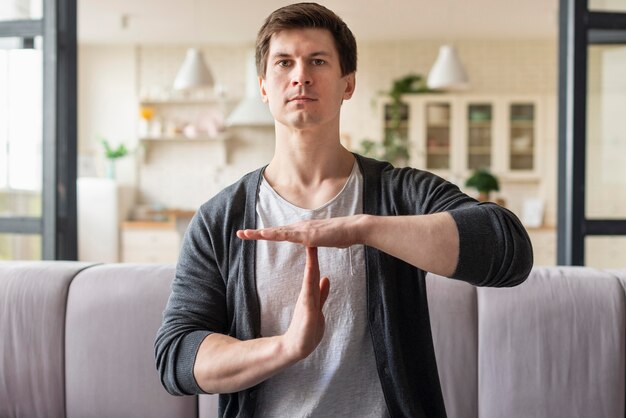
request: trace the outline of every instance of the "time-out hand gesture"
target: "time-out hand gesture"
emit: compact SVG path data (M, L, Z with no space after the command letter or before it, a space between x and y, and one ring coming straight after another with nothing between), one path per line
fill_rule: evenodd
M364 233L366 230L364 223L365 218L364 215L352 215L354 216L341 217L318 220L314 220L302 221L287 225L260 229L249 229L237 231L237 236L242 239L253 240L286 241L303 245L309 247L328 247L345 248L356 244L360 244L364 243Z
M313 352L323 338L325 325L325 321L322 309L329 293L330 283L327 277L320 278L320 274L317 253L317 248L306 247L306 264L301 291L297 300L292 320L286 333L282 336L284 346L289 356L295 361L303 359Z

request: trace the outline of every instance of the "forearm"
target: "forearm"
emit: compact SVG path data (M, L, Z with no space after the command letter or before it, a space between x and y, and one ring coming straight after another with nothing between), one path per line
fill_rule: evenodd
M447 212L426 215L402 216L365 216L362 223L362 240L364 244L373 247L426 271L448 277L452 275L456 268L459 256L459 236L455 221Z
M201 389L208 393L228 393L237 392L253 386L267 379L297 361L285 348L281 336L261 338L243 341L222 334L214 333L206 337L199 348L194 367L194 376Z

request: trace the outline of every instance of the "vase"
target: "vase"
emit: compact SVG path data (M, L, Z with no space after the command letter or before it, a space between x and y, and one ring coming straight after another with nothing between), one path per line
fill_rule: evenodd
M106 177L110 179L115 180L116 175L115 164L115 160L113 159L109 159L107 160L106 171Z

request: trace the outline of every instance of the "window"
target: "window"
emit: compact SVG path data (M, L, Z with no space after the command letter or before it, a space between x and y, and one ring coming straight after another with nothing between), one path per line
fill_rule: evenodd
M0 3L0 259L77 259L76 221L76 0L14 0Z
M623 262L624 237L626 233L626 214L624 210L626 187L623 159L626 137L624 130L624 98L626 87L623 76L626 72L626 14L618 1L600 0L592 1L589 9L587 0L560 0L559 125L559 198L558 221L558 263L564 265L587 265L599 268L609 268Z

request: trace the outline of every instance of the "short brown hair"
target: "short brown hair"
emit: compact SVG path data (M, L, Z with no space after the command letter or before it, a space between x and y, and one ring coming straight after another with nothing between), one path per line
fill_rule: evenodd
M342 76L355 72L357 61L357 50L356 41L352 33L343 20L332 11L316 3L297 3L280 8L271 13L265 21L257 36L255 53L257 72L260 77L265 77L270 43L272 35L282 30L306 28L328 29L333 37L340 61Z

